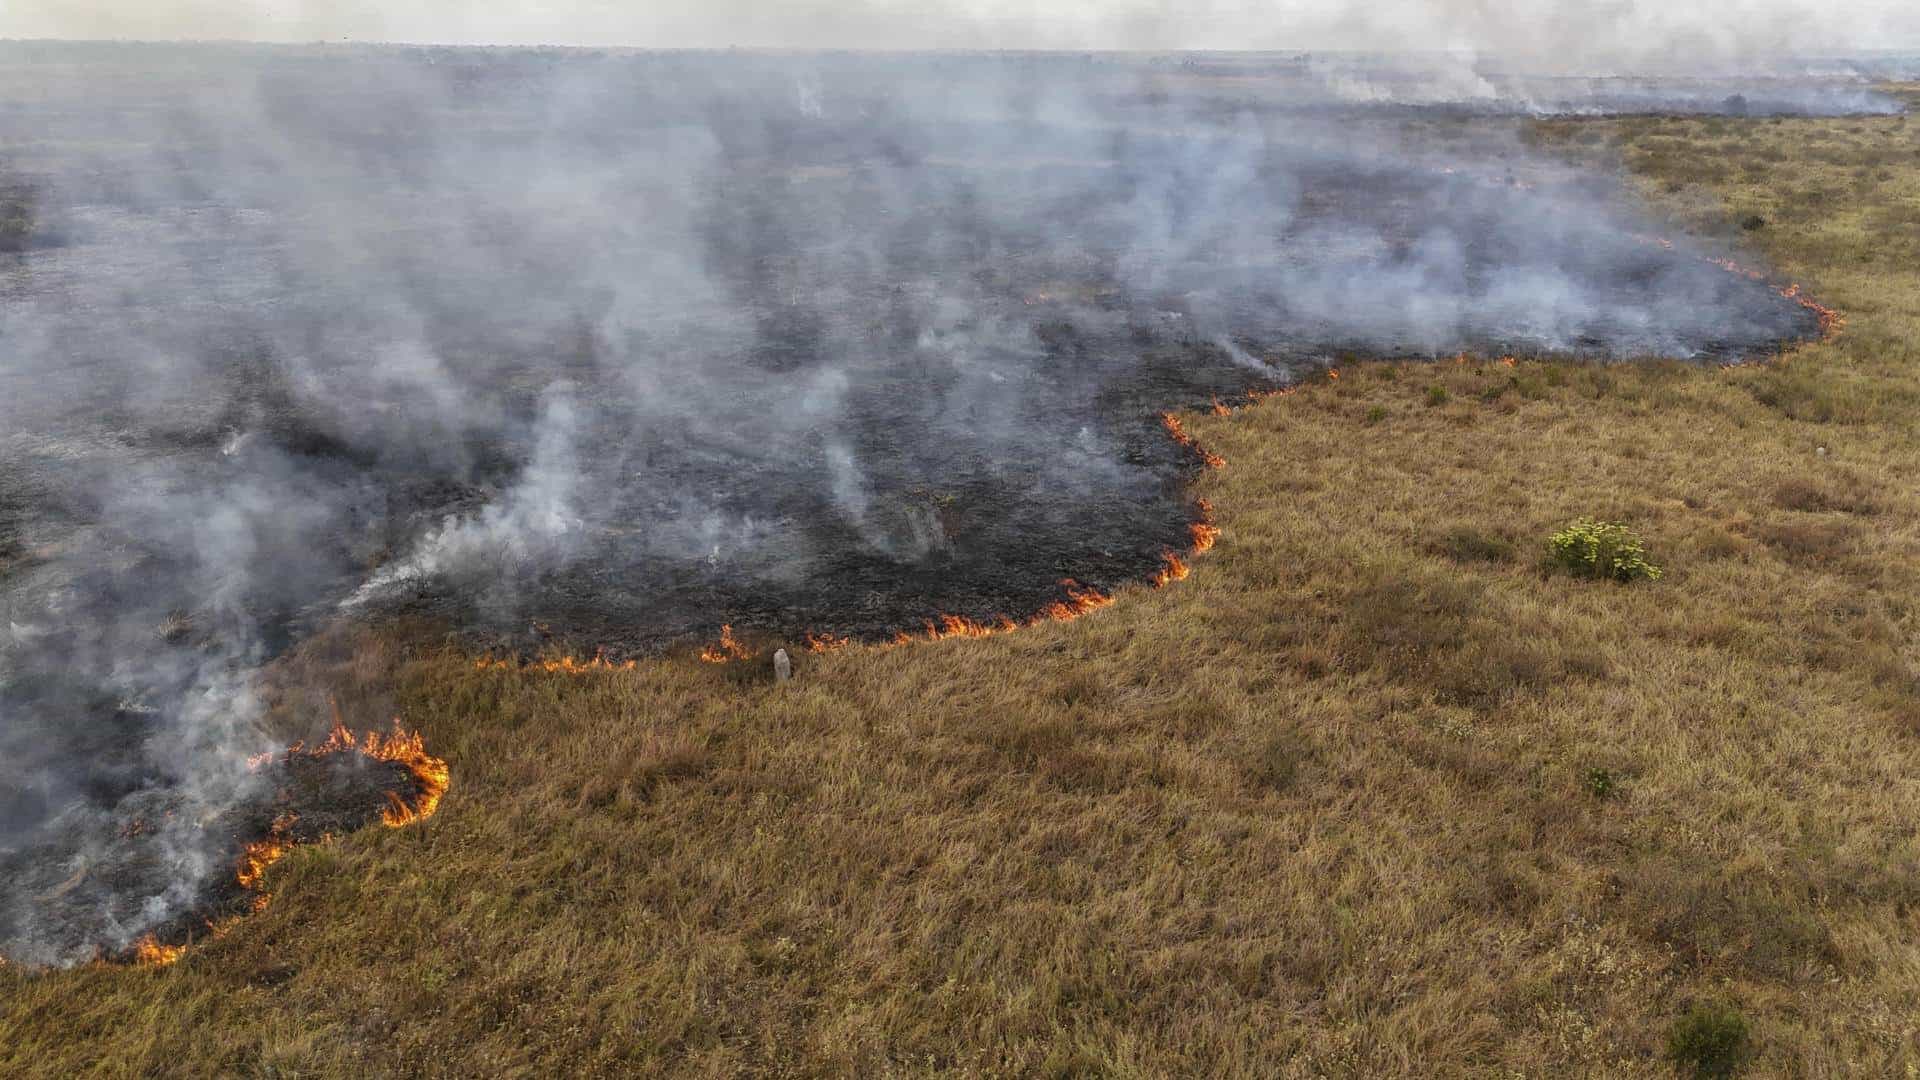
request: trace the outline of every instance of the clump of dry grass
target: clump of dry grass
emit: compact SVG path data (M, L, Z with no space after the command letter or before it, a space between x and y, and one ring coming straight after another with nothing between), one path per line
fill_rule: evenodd
M583 677L473 669L469 658L378 632L326 638L281 669L273 699L290 735L326 721L329 696L356 726L400 716L453 764L454 786L431 823L299 849L270 871L274 905L163 971L91 968L40 976L0 968L0 1074L794 1074L1669 1074L1679 1047L1733 1046L1762 1073L1892 1075L1918 1065L1920 871L1915 596L1920 594L1920 504L1911 485L1920 234L1871 232L1873 215L1920 194L1912 126L1866 120L1851 141L1812 142L1835 122L1638 120L1543 127L1541 144L1628 157L1652 189L1682 183L1674 211L1708 232L1763 214L1750 239L1852 317L1847 335L1763 368L1381 365L1190 429L1235 465L1203 481L1225 533L1189 580L1082 619L991 639L822 655L782 687L763 669L667 661ZM1594 589L1508 555L1580 516L1632 521L1669 558L1658 589ZM1670 1041L1702 1000L1738 1010L1740 1039L1717 1020ZM1869 155L1894 173L1861 204L1851 170ZM1356 433L1375 407L1393 420Z

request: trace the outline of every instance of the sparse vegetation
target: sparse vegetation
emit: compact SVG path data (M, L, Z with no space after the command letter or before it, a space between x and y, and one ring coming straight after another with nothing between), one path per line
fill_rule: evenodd
M1698 231L1736 236L1739 212L1769 219L1744 240L1850 317L1847 334L1768 365L1725 369L1517 364L1542 395L1427 411L1508 375L1498 364L1387 365L1399 378L1347 378L1235 414L1191 418L1191 434L1233 463L1201 481L1225 533L1188 580L1080 620L984 640L814 655L791 684L776 689L764 669L667 661L584 678L473 669L471 657L387 632L317 641L283 669L276 713L287 735L311 735L331 693L359 728L401 716L453 765L453 787L432 823L297 850L268 874L271 905L162 971L87 968L38 976L0 967L0 1075L893 1074L1662 1076L1744 1066L1755 1075L1900 1076L1920 1066L1920 949L1911 930L1920 892L1915 596L1920 596L1920 493L1914 491L1912 425L1920 403L1920 231L1905 222L1920 195L1920 124L1863 119L1857 143L1815 144L1838 121L1633 119L1557 124L1539 139L1554 152L1625 155L1648 190L1689 180L1665 209ZM1684 588L1579 589L1532 571L1536 540L1582 513L1633 522L1685 573ZM1355 437L1358 403L1389 408L1394 421ZM1858 191L1852 169L1871 158L1892 175ZM1522 537L1519 557L1491 557L1501 536ZM1686 163L1711 153L1719 178Z
M1669 1037L1669 1054L1682 1069L1693 1076L1703 1078L1721 1078L1735 1075L1743 1062L1747 1048L1748 1028L1745 1019L1735 1008L1723 1002L1711 1001L1697 1004L1675 1023Z
M1609 798L1614 794L1617 784L1615 776L1610 770L1598 767L1587 770L1585 777L1585 783L1588 791L1597 798Z
M1468 563L1502 563L1512 561L1517 555L1516 545L1505 536L1489 532L1470 524L1457 524L1444 531L1433 545L1435 552L1457 562Z

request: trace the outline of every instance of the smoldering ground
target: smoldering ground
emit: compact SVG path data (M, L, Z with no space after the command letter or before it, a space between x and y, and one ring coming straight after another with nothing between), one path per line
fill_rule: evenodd
M0 605L0 952L28 963L71 963L180 922L229 878L232 816L274 795L247 758L268 748L253 671L327 620L421 613L479 647L656 650L733 625L746 633L881 636L944 614L1019 619L1064 595L1143 579L1187 539L1192 454L1165 437L1157 413L1289 383L1346 355L1553 354L1607 361L1654 355L1737 360L1819 332L1816 317L1766 284L1712 265L1698 245L1663 246L1610 182L1528 156L1505 121L1473 121L1451 142L1415 138L1400 107L1239 108L1183 84L1184 65L1076 57L829 57L15 45L0 68L8 248L0 280Z

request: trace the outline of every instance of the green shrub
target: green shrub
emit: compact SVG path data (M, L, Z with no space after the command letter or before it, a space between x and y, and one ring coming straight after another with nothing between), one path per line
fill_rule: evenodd
M1447 389L1441 386L1435 385L1429 387L1426 396L1426 403L1428 407L1436 407L1444 405L1448 402L1451 396Z
M1385 407L1380 405L1374 405L1368 411L1366 415L1366 423L1370 425L1377 424L1386 419L1388 413Z
M1580 576L1626 582L1638 579L1656 580L1662 576L1663 570L1647 560L1643 543L1624 524L1581 520L1554 534L1548 541L1548 558L1550 563Z
M1616 789L1616 779L1611 771L1603 768L1590 768L1585 775L1585 784L1589 792L1597 798L1609 798Z
M1696 1004L1672 1026L1668 1039L1668 1054L1684 1070L1696 1077L1730 1077L1736 1073L1747 1058L1749 1033L1746 1020L1733 1006L1720 1002L1703 1002Z

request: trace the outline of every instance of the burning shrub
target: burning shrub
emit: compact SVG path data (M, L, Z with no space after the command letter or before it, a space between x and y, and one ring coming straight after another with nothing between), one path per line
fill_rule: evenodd
M1658 580L1664 571L1647 559L1644 545L1625 524L1579 520L1554 535L1548 540L1548 561L1553 565L1582 577L1629 582L1637 579Z
M1727 1077L1735 1074L1749 1057L1749 1028L1745 1019L1735 1007L1723 1002L1703 1002L1696 1004L1673 1025L1668 1037L1668 1053L1676 1064L1696 1077Z

